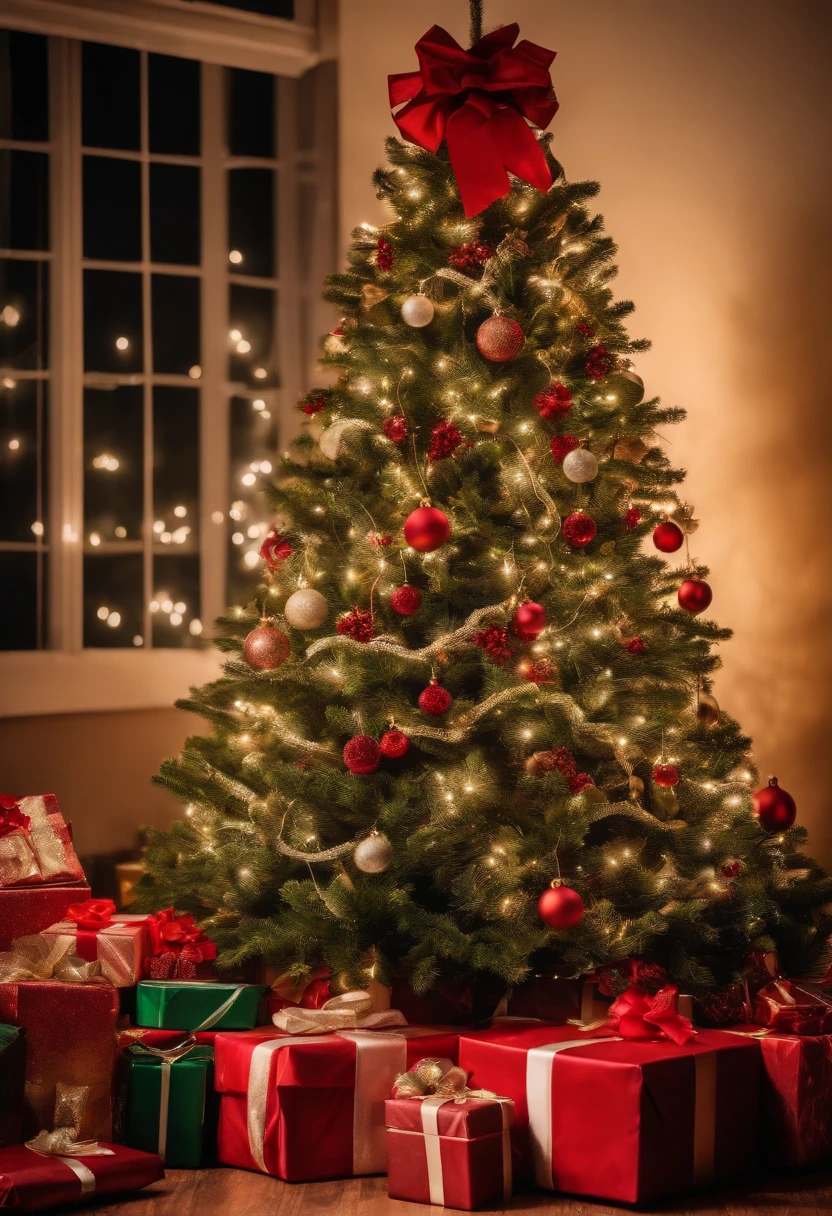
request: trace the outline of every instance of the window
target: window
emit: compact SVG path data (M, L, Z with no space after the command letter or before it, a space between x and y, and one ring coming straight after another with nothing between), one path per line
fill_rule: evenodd
M296 78L124 46L0 30L0 575L7 593L0 597L0 648L13 651L187 650L204 646L203 623L250 593L257 550L268 523L258 490L298 423L292 406L313 377L319 333L330 325L314 301L334 256L333 165L334 87L332 65L322 64ZM254 5L254 12L291 17L291 4Z

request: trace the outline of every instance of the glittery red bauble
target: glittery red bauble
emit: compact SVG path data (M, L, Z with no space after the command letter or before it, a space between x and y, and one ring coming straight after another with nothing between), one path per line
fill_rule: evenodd
M389 601L391 609L401 616L410 616L416 613L421 606L422 600L421 592L416 588L408 584L404 584L393 591Z
M677 524L670 521L666 521L659 524L653 532L653 542L656 548L662 552L669 553L677 551L684 544L684 534Z
M739 859L733 858L729 858L724 861L720 867L720 871L723 876L730 879L737 877L742 871L742 863Z
M569 929L579 924L585 914L583 901L577 892L565 885L555 885L543 892L538 903L538 913L542 921L549 927L555 929Z
M364 643L369 642L375 635L373 616L371 612L357 607L336 621L336 630L340 635L350 637L357 641Z
M574 436L568 435L556 435L552 437L551 444L551 450L552 456L556 464L562 464L566 456L572 451L580 447L580 440Z
M509 361L519 354L525 344L525 337L521 327L516 321L502 315L496 315L487 319L479 326L476 336L476 344L479 351L489 361L501 363Z
M695 615L707 609L712 600L712 590L708 583L698 578L691 578L684 581L678 589L678 602L682 608Z
M430 685L422 691L418 699L418 705L425 712L433 716L442 716L449 708L453 699L446 689L439 685L436 681L432 681Z
M434 461L446 458L453 455L457 448L465 442L463 436L454 423L442 419L433 429L427 454L429 460Z
M518 606L511 623L514 633L524 641L534 640L547 626L544 608L538 603L529 601Z
M393 249L391 244L383 237L379 237L377 244L377 248L376 263L381 270L388 271L393 267Z
M657 784L663 788L670 788L676 785L679 780L679 774L677 769L673 765L664 763L655 765L652 773L653 779Z
M363 734L359 734L348 741L343 750L344 761L348 769L355 774L368 774L377 770L381 762L382 752L378 742L370 736Z
M263 540L258 554L266 564L269 570L274 571L293 553L293 547L289 541L279 533L278 529L272 528Z
M646 648L642 639L638 637L635 637L626 643L625 648L630 654L636 655L644 652Z
M408 751L410 744L408 737L402 732L396 729L392 729L385 732L380 739L380 749L384 756L393 759L397 759L403 757Z
M270 670L278 668L286 661L290 652L290 642L285 632L265 624L257 627L247 635L244 645L244 657L251 667L257 670Z
M631 531L637 526L641 519L642 513L638 507L631 507L626 512L623 525L625 531Z
M385 419L382 425L382 431L386 438L396 443L402 443L408 436L409 432L405 418L401 415L395 415Z
M562 534L567 543L574 548L584 548L592 541L597 532L597 526L592 518L581 512L569 514L562 522Z
M411 512L404 525L404 536L408 545L419 552L430 552L439 548L449 540L451 534L450 523L443 512L433 506L423 506Z
M567 387L559 382L554 382L536 394L532 401L533 406L537 409L542 417L555 417L566 414L571 408L573 404L573 398Z
M767 786L755 793L753 797L754 811L760 824L768 832L782 832L788 829L794 824L796 817L796 803L790 794L780 788L776 777L771 777Z

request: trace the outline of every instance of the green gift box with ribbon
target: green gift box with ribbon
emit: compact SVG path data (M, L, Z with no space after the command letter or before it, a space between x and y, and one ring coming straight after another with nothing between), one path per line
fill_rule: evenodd
M138 984L136 998L136 1022L139 1027L171 1029L192 1032L208 1030L238 1030L251 1029L256 1025L258 1009L265 992L264 986L215 982L175 981L143 981Z
M216 1114L213 1086L213 1048L189 1040L171 1049L157 1049L138 1043L127 1050L129 1073L124 1141L129 1147L158 1154L169 1168L199 1168L210 1161L215 1140Z

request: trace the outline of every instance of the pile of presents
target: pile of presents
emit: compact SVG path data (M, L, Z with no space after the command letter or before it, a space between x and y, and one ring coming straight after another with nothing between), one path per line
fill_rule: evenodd
M55 798L0 798L0 1206L32 1211L101 1194L130 1192L161 1179L165 1170L226 1165L296 1181L386 1173L390 1197L463 1209L505 1204L514 1189L532 1186L626 1203L642 1203L749 1179L761 1166L807 1166L832 1159L832 1001L822 988L778 977L771 957L736 1002L735 1024L719 1030L699 1026L659 968L630 960L577 982L542 981L519 988L497 1015L474 1025L410 1025L418 1003L383 990L332 993L327 975L318 975L302 991L217 978L211 973L215 949L188 915L119 915L110 900L92 899Z

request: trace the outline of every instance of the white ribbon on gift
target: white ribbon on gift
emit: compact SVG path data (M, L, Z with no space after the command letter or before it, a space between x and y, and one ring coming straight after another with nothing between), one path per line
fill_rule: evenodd
M309 1035L349 1029L381 1029L393 1026L407 1026L405 1016L397 1009L373 1011L373 998L367 991L354 990L331 997L318 1009L311 1009L300 1006L288 1006L275 1013L272 1020L277 1027L292 1035Z
M138 1047L147 1055L158 1060L160 1065L160 1100L157 1147L157 1152L161 1159L165 1160L169 1117L171 1074L172 1065L189 1054L196 1043L192 1033L182 1042L170 1048L156 1048L138 1041L134 1046Z
M421 1119L427 1165L430 1200L431 1205L445 1206L445 1193L438 1120L439 1110L445 1103L458 1101L454 1096L433 1096L421 1098ZM502 1153L503 1199L506 1204L511 1199L512 1181L510 1126L513 1103L511 1099L483 1091L467 1091L466 1098L482 1098L500 1103L502 1120L502 1135L501 1139Z

